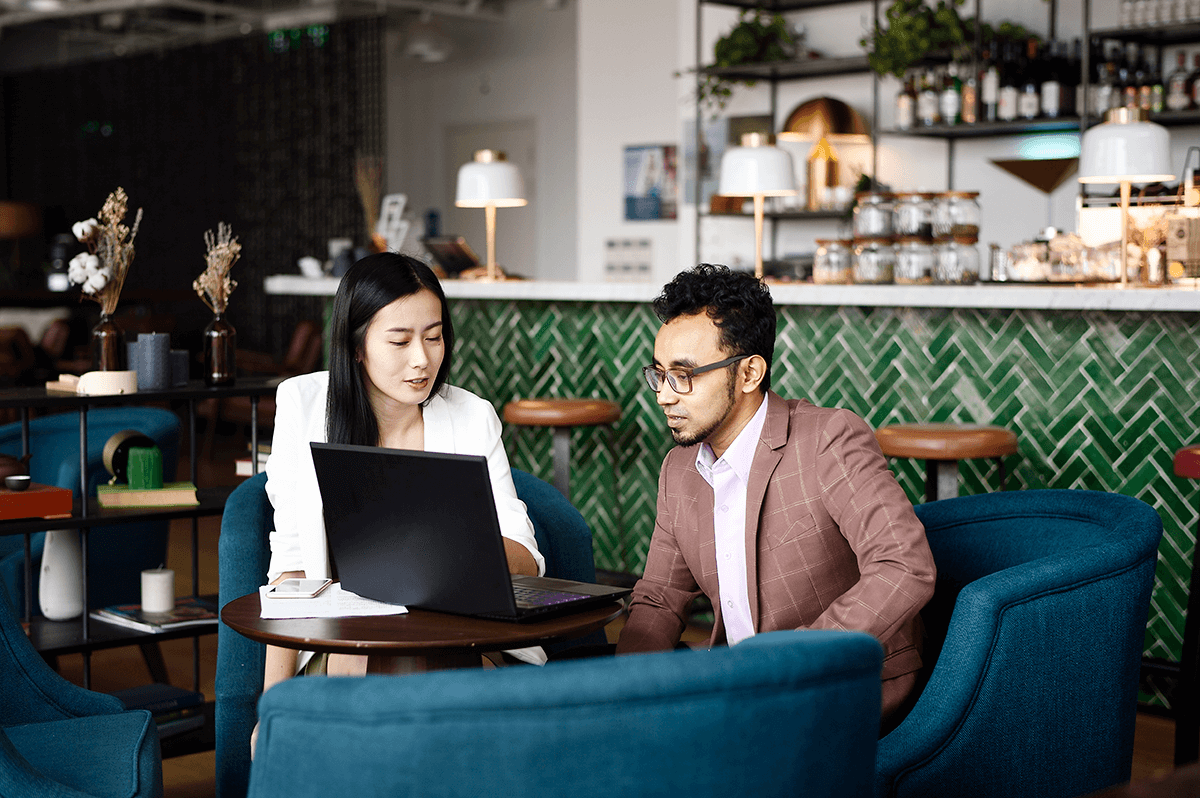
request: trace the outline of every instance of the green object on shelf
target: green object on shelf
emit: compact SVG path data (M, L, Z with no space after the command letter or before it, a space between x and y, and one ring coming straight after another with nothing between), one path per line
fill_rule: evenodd
M150 447L132 447L129 451L127 467L127 480L131 489L159 489L163 487L163 460L161 450L156 446Z

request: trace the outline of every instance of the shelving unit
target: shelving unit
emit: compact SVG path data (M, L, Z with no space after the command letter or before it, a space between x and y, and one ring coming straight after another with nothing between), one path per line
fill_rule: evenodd
M273 394L281 378L246 378L232 386L211 388L197 381L184 387L122 395L88 396L49 392L42 388L14 388L0 391L0 408L18 408L21 412L23 455L30 449L29 408L78 410L80 422L80 484L71 516L57 519L31 518L0 521L0 535L25 535L25 623L33 647L44 655L81 654L84 662L83 679L85 688L90 686L90 657L91 651L184 638L193 638L193 689L199 690L199 653L195 641L200 635L216 633L218 622L157 633L149 633L91 620L86 607L79 621L53 621L32 615L31 533L54 529L79 529L82 552L82 593L87 596L88 568L88 529L134 521L192 519L191 595L198 596L199 577L198 522L200 517L221 515L232 487L197 487L198 505L185 507L101 508L94 497L79 498L88 496L87 441L87 410L92 407L186 401L188 405L188 427L192 481L197 473L196 406L198 401L243 395L251 399L251 451L257 451L257 410L260 397ZM204 728L169 738L163 742L164 756L175 756L213 748L212 705L206 706L208 721ZM216 604L217 596L202 596ZM257 471L257 462L252 459L252 468Z
M697 65L697 89L702 76L715 76L735 80L764 81L769 87L769 113L773 128L778 114L777 95L778 83L859 74L872 74L867 55L838 57L721 67ZM876 21L879 15L879 0L697 0L696 23L696 51L699 59L703 51L702 20L703 6L709 5L783 13L870 2ZM790 210L781 212L766 212L763 217L771 223L771 257L775 257L776 222L803 220L839 220L846 214L840 210ZM701 249L701 221L705 218L754 218L748 213L710 213L702 207L701 182L697 174L693 202L696 209L695 246L698 256ZM872 79L872 173L876 172L876 147L879 98L878 81ZM702 132L700 121L703 117L700 101L697 95L695 152L700 153Z

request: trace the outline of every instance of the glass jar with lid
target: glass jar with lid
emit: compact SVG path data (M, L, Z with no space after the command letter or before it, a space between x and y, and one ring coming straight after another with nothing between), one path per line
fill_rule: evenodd
M954 191L945 193L946 213L949 224L949 228L945 235L957 237L971 237L978 239L980 227L981 209L978 200L979 192L973 191Z
M816 239L817 248L814 256L813 267L813 281L817 284L847 284L853 282L852 257L852 241L845 239Z
M893 233L894 195L887 192L860 192L855 195L856 203L853 216L853 234L856 239L879 238L891 237Z
M936 284L973 284L977 282L980 268L980 258L977 246L977 239L968 236L946 237L936 244L936 260L933 277Z
M898 284L927 284L932 282L935 259L934 245L925 239L918 237L902 237L897 240L895 259L894 282Z
M894 209L894 224L895 234L900 237L920 237L927 241L932 241L934 234L933 228L934 194L926 192L907 192L897 194Z
M895 248L890 238L866 238L855 240L853 273L854 283L875 284L889 284L893 282L896 259Z

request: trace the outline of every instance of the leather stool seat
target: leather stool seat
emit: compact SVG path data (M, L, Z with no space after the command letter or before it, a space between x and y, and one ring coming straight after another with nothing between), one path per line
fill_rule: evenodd
M510 402L504 407L503 416L505 422L520 426L561 427L604 425L613 423L620 418L621 408L615 402L597 399L523 399Z
M907 423L882 426L875 431L876 438L885 456L926 460L927 473L926 492L927 502L957 495L957 464L958 460L986 458L999 460L1002 484L1004 480L1003 457L1018 453L1017 435L1007 428L991 425L948 423Z
M616 402L600 399L578 398L549 398L545 399L523 399L511 401L505 405L502 416L505 422L517 426L553 428L553 483L569 500L570 433L573 427L607 425L615 423L621 417L621 407Z

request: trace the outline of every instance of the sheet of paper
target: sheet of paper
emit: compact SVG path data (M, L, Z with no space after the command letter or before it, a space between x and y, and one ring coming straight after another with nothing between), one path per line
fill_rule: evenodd
M384 603L365 598L341 588L340 583L336 582L313 598L268 598L267 593L271 585L260 586L261 619L326 618L400 615L408 612L405 606Z

